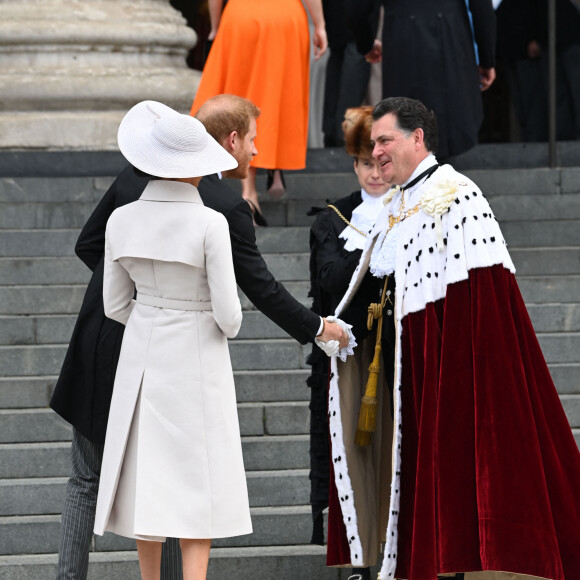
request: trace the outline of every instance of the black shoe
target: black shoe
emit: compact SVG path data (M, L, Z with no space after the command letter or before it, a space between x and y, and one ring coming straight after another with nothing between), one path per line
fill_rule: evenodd
M267 227L268 223L263 215L258 209L254 203L247 199L246 200L250 207L252 214L255 227L256 226Z

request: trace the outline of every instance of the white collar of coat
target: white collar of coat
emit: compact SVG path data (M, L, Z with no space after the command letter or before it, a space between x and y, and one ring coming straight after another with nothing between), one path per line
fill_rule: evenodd
M149 201L174 202L183 202L203 204L202 200L196 187L188 183L163 179L151 180L148 184L140 197L140 200Z

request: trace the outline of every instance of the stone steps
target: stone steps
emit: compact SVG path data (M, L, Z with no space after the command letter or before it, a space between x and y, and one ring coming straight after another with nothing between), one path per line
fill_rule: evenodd
M488 197L504 194L512 196L523 195L572 194L580 191L580 167L560 167L556 168L536 167L535 168L469 169L460 171L473 180ZM104 176L66 177L53 176L49 179L42 177L20 177L4 178L0 184L0 203L35 202L55 203L70 202L98 202L115 177ZM358 189L358 182L350 164L349 168L345 171L330 167L313 173L311 169L304 171L285 171L285 178L287 189L286 197L294 199L322 199L326 197L337 198L336 192L346 192ZM265 192L266 175L262 173L258 176L257 185L259 191ZM240 189L240 184L233 179L227 182L235 189Z
M70 470L69 452L70 444L66 442L58 442L36 443L14 443L0 444L0 479L19 479L41 477L61 477L69 474ZM242 446L245 468L250 471L305 469L309 468L309 459L308 455L309 441L308 435L273 435L269 436L248 436L242 438Z
M304 401L285 401L283 402L244 402L238 404L238 414L240 425L240 431L242 435L290 435L307 434L309 430L309 418L308 403ZM46 408L34 409L0 409L0 423L2 427L0 434L0 443L70 441L72 434L70 426L50 409Z
M49 256L74 256L74 249L80 230L76 228L74 229L28 229L0 230L0 256L6 257Z
M265 371L234 371L236 390L238 402L303 401L309 399L309 391L305 384L307 378L309 374L309 368L302 369ZM15 377L0 377L0 408L5 409L47 408L57 377L53 376ZM569 394L577 391L580 384L580 363L553 363L548 366L560 393Z
M326 552L324 547L307 545L298 546L268 546L237 548L211 548L207 580L221 580L228 578L239 580L260 580L264 579L297 580L346 580L350 574L349 570L336 568L325 568ZM123 552L94 552L90 554L88 580L140 580L136 551ZM57 554L0 556L0 576L5 580L45 580L56 575Z
M549 365L549 369L553 380L556 385L560 394L569 394L577 396L580 391L580 363L575 362L571 364L557 364Z
M0 480L0 517L10 516L59 515L63 506L67 478L64 474L60 477L12 479ZM279 471L247 471L247 479L250 504L253 507L308 505L308 469L295 469Z
M308 435L310 415L307 401L292 401L290 402L264 403L238 403L240 430L242 436L263 436ZM0 410L0 421L3 426L0 435L0 443L8 444L15 443L47 443L71 441L72 431L68 424L48 408L41 409L16 409ZM560 397L571 427L580 429L580 396L572 392L571 394L563 393Z
M574 303L578 301L580 284L580 275L559 276L556 275L552 276L542 276L518 277L518 284L523 297L526 304L555 303Z
M303 505L293 506L272 506L251 508L253 534L228 538L217 538L212 541L213 547L239 547L272 545L293 545L306 544L310 542L312 517L309 506ZM58 551L60 524L60 515L42 515L26 516L0 516L0 555L51 553ZM136 549L135 540L108 533L103 536L94 536L94 551L120 551ZM282 520L284 525L279 525Z
M498 169L468 169L460 171L476 183L488 199L499 195L522 196L535 196L577 194L580 190L580 168L574 167L547 168L543 167L521 169L514 168ZM331 168L325 171L317 172L314 180L311 172L285 172L287 192L283 199L305 201L314 200L335 199L360 188L351 166L348 173L337 172ZM266 188L261 186L258 179L258 191L265 192ZM264 193L259 199L269 200L268 195Z
M544 197L540 195L518 196L499 195L488 198L495 215L502 225L510 221L545 220L548 215L555 220L574 219L580 219L580 200L577 193L565 194L553 194ZM310 226L314 219L306 214L313 206L324 207L327 199L334 200L345 195L345 190L338 183L335 188L318 197L314 196L307 200L294 198L293 194L288 194L287 199L276 201L266 197L260 198L260 204L264 214L270 226ZM347 192L356 190L353 188Z
M0 315L21 315L25 316L41 314L77 314L79 308L86 289L86 285L58 285L52 286L33 285L29 286L0 286ZM578 302L580 283L580 274L544 276L540 275L524 277L518 274L518 283L526 304L556 303L574 303ZM308 281L291 281L283 283L289 292L301 302L306 305L310 304L308 293L310 285ZM241 295L242 309L253 311L254 307L245 296Z
M54 577L60 512L70 465L69 453L70 427L46 408L91 272L74 256L74 245L82 226L112 181L108 176L92 177L79 170L78 177L17 177L0 180L0 471L0 555L0 578L34 580ZM215 541L208 579L312 578L346 580L349 571L325 568L324 549L310 545L308 404L310 393L305 383L310 368L304 364L311 347L300 346L260 313L241 295L245 318L238 338L231 342L242 442L255 531L252 536ZM580 247L580 169L573 167L550 169L532 167L526 169L466 170L486 194L501 226L517 268L518 281L569 421L580 445ZM351 161L340 151L308 153L320 159L312 170L286 173L288 192L279 202L261 195L262 208L272 227L257 229L257 242L273 272L300 301L308 306L309 227L314 219L305 215L309 209L358 189ZM118 580L139 577L133 541L109 535L95 540L88 578ZM258 174L258 187L265 191L265 174Z
M19 344L58 344L67 343L70 339L77 318L76 314L31 314L27 316L9 315L0 315L0 345ZM247 338L287 338L289 335L258 310L244 312L244 319L236 340Z
M58 285L52 286L33 285L29 286L0 286L0 315L68 314L77 314L79 308L86 289L85 285ZM578 288L580 288L580 274L564 276L544 276L540 275L526 277L518 276L519 287L526 303L574 303L578 301ZM310 285L307 281L290 281L283 283L290 293L305 305L309 304L308 292ZM255 306L242 294L241 301L243 309L252 310Z
M97 203L89 201L35 202L26 196L26 201L0 201L0 229L13 229L16 224L24 229L81 229ZM506 195L511 191L507 187L500 195L492 196L482 188L492 207L496 216L501 223L512 220L525 221L532 219L545 220L547 214L554 219L580 219L580 201L576 191L566 192L540 192L536 195ZM270 226L309 226L314 218L306 215L312 206L324 206L327 199L334 200L358 188L352 183L346 190L341 176L334 179L335 184L322 191L308 191L305 198L298 196L299 190L289 192L282 200L274 201L268 197L260 197L261 206ZM99 197L103 194L104 190L99 192Z
M12 229L16 223L19 228L80 228L114 178L68 177L47 179L23 177L0 181L0 229ZM547 215L556 216L561 209L565 211L563 219L580 219L580 202L575 195L580 191L580 168L533 168L526 169L467 170L465 174L474 179L491 202L498 219L505 220L517 214L521 220L537 210L538 206L549 204L551 212L538 214L541 220ZM357 189L358 185L353 173L317 173L315 180L310 173L288 172L286 179L288 192L280 201L272 201L265 193L261 198L261 205L271 225L308 225L313 219L305 215L312 205L323 205L326 199L335 199ZM497 197L508 197L512 201L497 201ZM235 188L240 186L231 179L231 185ZM264 176L258 182L259 189Z
M0 230L0 257L9 259L42 257L75 258L74 249L80 230L76 228L54 230L48 229ZM501 228L510 248L532 247L575 246L578 242L578 232L580 228L580 219L576 219L560 216L556 218L536 220L532 223L528 221L501 221ZM257 232L257 242L261 251L267 254L281 252L288 253L309 252L309 226L288 226L283 229L276 227L260 228ZM77 258L77 262L88 271ZM497 203L492 201L493 206Z
M14 285L18 286L86 284L90 276L90 272L77 257L28 257L24 258L0 258L0 276L5 286ZM536 247L530 248L511 248L510 253L519 276L556 275L576 274L580 268L580 247L561 246L555 247ZM264 253L263 256L270 270L280 282L308 280L309 252Z
M309 369L234 371L234 375L238 402L265 402L288 401L303 401L309 399L309 391L305 384L306 379L309 374ZM0 409L18 409L47 407L57 378L55 375L29 377L15 376L0 377Z
M118 150L85 150L7 150L0 151L0 176L13 178L30 177L88 177L117 175L126 165L126 161ZM490 143L480 144L457 157L453 165L461 172L477 169L489 170L523 168L534 169L547 167L550 160L548 143ZM307 169L300 172L315 176L320 173L337 172L348 174L352 172L352 160L341 146L336 148L308 149L306 163ZM556 155L558 168L577 168L580 155L580 143L576 141L564 141L556 143ZM263 180L265 186L265 170L258 170L258 180Z
M76 319L76 314L62 315L49 315L32 315L25 317L14 315L0 315L0 345L53 344L67 343L71 336ZM580 303L528 304L528 310L536 332L573 332L580 331ZM287 338L287 334L260 312L255 311L245 311L242 326L238 335L234 340L259 338Z
M20 285L0 286L0 315L21 315L25 316L39 314L77 314L86 290L86 284L66 285ZM291 294L304 304L310 304L307 296L310 284L304 280L297 282L285 282L284 284ZM242 307L247 310L254 308L250 301L240 293Z
M0 202L0 229L11 229L16 224L26 229L53 229L77 229L82 227L94 209L97 202L86 201L82 202L65 202Z
M306 368L305 357L310 353L310 347L301 345L290 339L245 339L231 341L229 346L233 368L237 370L277 370ZM66 344L55 345L44 344L42 345L18 345L0 346L0 367L7 376L35 376L43 374L58 374L67 348ZM541 333L538 337L548 363L557 363L574 362L580 351L580 333L574 332Z
M291 339L256 339L254 340L238 340L230 342L230 354L233 367L237 370L276 370L305 368L304 355L304 347ZM20 345L0 346L0 367L5 376L33 376L45 374L59 374L68 344L53 345L49 344L41 345Z

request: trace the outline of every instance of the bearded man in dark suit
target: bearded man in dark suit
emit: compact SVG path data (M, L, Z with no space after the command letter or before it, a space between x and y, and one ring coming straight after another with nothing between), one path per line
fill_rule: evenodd
M67 486L65 505L63 509L57 580L86 578L105 434L116 368L124 329L123 325L105 317L102 295L105 229L108 218L116 208L137 200L151 178L128 165L115 180L83 228L75 248L77 255L93 271L50 406L74 427L71 455L73 472ZM339 324L324 320L293 298L268 269L258 249L250 206L241 196L224 183L221 175L203 177L198 189L204 205L224 214L229 224L235 275L238 285L255 306L302 344L318 339L324 342L335 339L345 347L349 340ZM224 178L247 178L250 161L257 152L254 143L259 109L248 100L232 95L219 95L204 103L197 115L209 132L238 162L238 167L223 174ZM166 580L182 578L177 543L169 541L162 567L162 578Z

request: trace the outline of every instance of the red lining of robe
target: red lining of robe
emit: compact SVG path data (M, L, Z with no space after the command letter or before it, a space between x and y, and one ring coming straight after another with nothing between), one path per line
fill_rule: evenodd
M468 280L448 286L446 298L427 304L424 310L406 315L402 322L402 471L396 579L435 580L437 574L485 570L499 570L560 580L580 580L580 454L547 367L513 274L501 265L470 270ZM342 521L336 497L336 487L331 485L328 556L329 565L349 564L350 558Z

